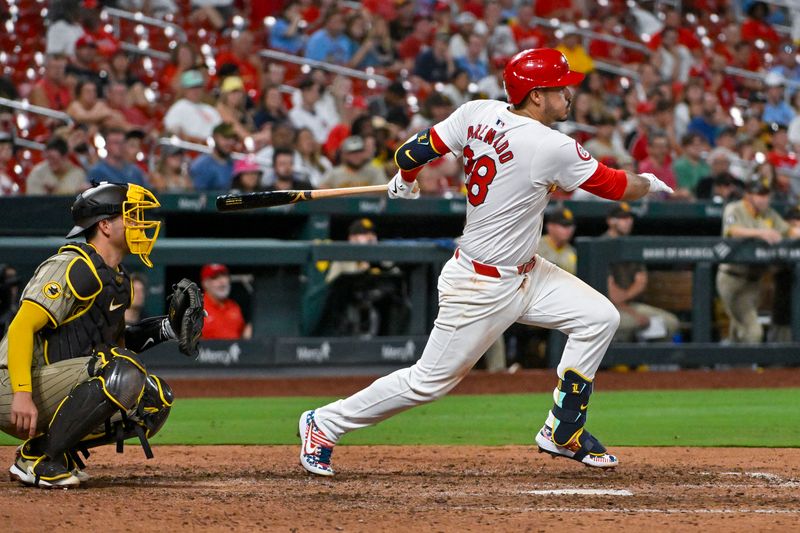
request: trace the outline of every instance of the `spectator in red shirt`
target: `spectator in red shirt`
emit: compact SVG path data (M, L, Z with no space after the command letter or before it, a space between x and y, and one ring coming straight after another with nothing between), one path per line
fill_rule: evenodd
M397 45L397 51L400 59L412 62L420 53L424 47L431 44L432 31L432 27L428 19L420 19L415 26L414 31L404 39Z
M533 15L533 7L527 3L519 8L516 20L511 23L510 26L515 40L520 49L538 48L546 45L546 36L535 24L532 19Z
M120 41L112 34L105 31L105 27L100 18L100 10L96 8L82 10L81 21L86 36L90 37L96 44L99 54L106 58L110 57L121 48Z
M238 74L243 80L247 95L254 101L259 101L260 97L263 77L263 68L261 59L257 54L254 47L254 38L252 32L245 30L240 33L239 36L231 41L231 48L229 51L221 52L216 59L217 68L226 63L230 63L234 65L238 68Z
M553 18L566 19L568 20L572 18L573 10L572 0L537 0L535 3L535 12L536 16L544 18Z
M747 10L748 17L742 25L741 33L743 40L751 42L761 39L772 45L780 44L781 39L777 32L764 20L769 13L769 8L765 2L757 1L751 4Z
M72 100L72 92L67 84L66 73L67 60L66 56L59 54L50 54L46 57L45 66L44 77L36 82L30 94L30 103L36 105L62 111L66 110L69 104Z
M624 49L620 45L600 39L594 39L590 41L588 52L591 57L615 64L623 64L627 62L624 53ZM601 24L603 25L598 29L598 33L614 37L620 37L618 32L620 21L618 16L613 13L608 13L603 18Z
M682 45L691 50L702 48L703 45L697 36L692 25L685 25L681 19L680 11L672 8L665 10L664 29L654 35L648 44L649 47L654 50L658 48L661 44L664 31L668 29L674 29L678 32L677 42Z
M750 41L742 40L734 45L734 52L731 66L752 71L759 71L762 64L761 56Z
M181 94L180 78L183 73L190 70L195 70L201 67L201 61L196 49L191 43L179 43L176 48L172 50L170 62L165 66L160 78L160 82L162 89L177 95Z
M128 89L124 83L116 81L111 81L106 88L106 102L109 108L120 113L126 122L133 127L146 128L151 124L149 118L138 108L132 105L130 99Z
M225 265L217 263L203 265L201 272L201 282L204 294L204 308L207 314L202 332L202 339L223 339L227 340L248 339L252 337L252 324L246 324L240 306L230 298L231 281L229 270Z
M656 133L650 136L648 146L648 157L639 164L639 173L650 173L654 174L672 188L677 189L677 181L674 173L672 169L670 153L670 145L668 137L661 133Z
M767 162L777 169L792 170L798 165L798 157L789 144L787 127L783 124L771 124L772 135L771 142L771 149L767 155Z

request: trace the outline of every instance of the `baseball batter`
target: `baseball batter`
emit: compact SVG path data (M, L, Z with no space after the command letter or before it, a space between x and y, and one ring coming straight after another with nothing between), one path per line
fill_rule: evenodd
M554 392L554 404L536 438L540 451L574 459L592 467L611 468L619 463L584 426L595 373L618 325L619 314L608 299L574 276L536 255L543 222L543 213L552 192L559 188L570 192L579 187L611 200L635 200L651 192L673 192L653 174L639 175L609 168L598 162L573 139L550 128L554 122L566 120L573 95L568 86L581 82L583 74L571 71L565 57L555 49L533 49L520 52L505 66L504 81L509 103L491 100L472 101L461 106L446 120L414 136L399 148L395 157L400 170L389 183L390 198L416 199L420 194L415 178L421 166L448 152L463 156L467 193L466 225L458 249L442 270L438 283L440 310L422 356L415 365L383 377L353 396L302 414L299 421L301 442L300 463L309 473L332 477L331 457L334 445L345 433L374 424L404 410L440 398L458 384L486 350L514 322L558 329L569 336L557 371L559 379Z

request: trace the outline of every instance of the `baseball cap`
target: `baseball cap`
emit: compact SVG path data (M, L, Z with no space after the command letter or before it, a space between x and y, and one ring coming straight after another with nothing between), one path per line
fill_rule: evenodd
M220 91L223 93L227 93L239 90L244 90L244 84L242 78L235 76L230 76L225 78L221 86Z
M565 226L574 226L575 224L574 215L572 211L566 208L559 208L554 211L550 214L548 218L548 222Z
M360 151L364 149L365 145L363 138L359 136L350 136L345 139L342 143L341 148L343 152L347 153Z
M631 218L634 216L631 210L630 205L626 202L620 202L612 207L607 216L609 218Z
M236 136L234 128L232 124L228 122L222 122L214 127L212 131L212 135L219 135L223 137L231 138Z
M258 172L259 174L263 173L261 167L255 162L253 158L248 157L248 158L238 160L234 163L233 172L233 178L243 173L252 172Z
M222 275L229 275L229 270L225 265L218 263L210 263L212 264L207 264L202 267L200 277L201 277L201 281L205 281L207 279L212 279Z
M769 177L759 177L759 178L750 180L745 184L745 188L746 192L754 194L761 195L769 194L771 191L771 183Z
M86 47L92 47L97 48L97 43L91 35L87 34L84 34L76 40L75 44L75 48Z
M203 75L199 71L195 70L188 70L181 74L180 80L180 84L182 88L186 89L199 87L203 86L204 82Z
M370 219L366 218L362 218L356 220L350 224L348 231L348 235L354 235L375 233L375 225Z

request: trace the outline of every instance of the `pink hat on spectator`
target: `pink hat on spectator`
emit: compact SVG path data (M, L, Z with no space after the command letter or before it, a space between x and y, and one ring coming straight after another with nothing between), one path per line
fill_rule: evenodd
M260 174L263 172L260 166L256 163L254 159L250 157L238 160L234 163L233 172L233 178L243 173L252 172L256 172Z

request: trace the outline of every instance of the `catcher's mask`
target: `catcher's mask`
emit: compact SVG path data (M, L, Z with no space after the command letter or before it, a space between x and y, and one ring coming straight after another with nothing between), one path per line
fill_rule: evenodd
M157 238L160 228L160 221L145 220L145 210L160 207L160 203L150 191L136 184L121 184L102 182L77 196L71 208L72 217L75 225L66 237L71 238L80 235L100 221L122 215L125 227L125 236L130 252L138 256L147 267L153 266L149 256Z

